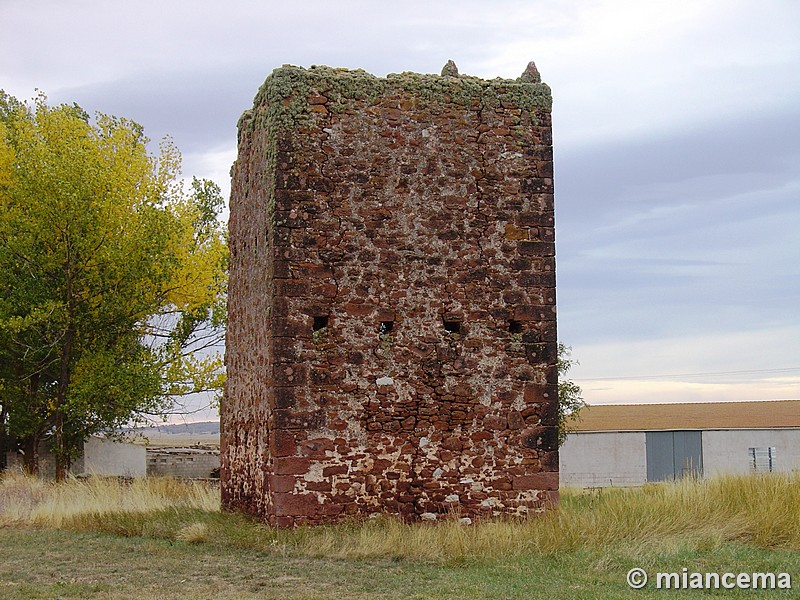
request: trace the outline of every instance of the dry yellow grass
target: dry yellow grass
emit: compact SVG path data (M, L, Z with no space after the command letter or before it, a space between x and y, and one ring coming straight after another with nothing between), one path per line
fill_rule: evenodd
M798 572L800 551L800 476L773 475L686 481L590 494L564 490L560 508L527 520L490 520L462 526L455 518L435 524L405 524L387 517L320 527L275 530L241 515L219 512L218 491L204 484L157 479L127 483L110 480L69 481L59 485L15 476L0 479L0 541L5 549L0 597L21 600L33 597L127 598L355 598L389 597L438 598L629 598L624 574L634 566L654 571L675 571L686 565L701 571L748 571ZM635 594L643 598L662 597L662 590L644 589Z
M39 479L18 474L6 473L0 479L0 526L16 523L26 524L30 523L30 518L36 507L47 501L51 493L51 486Z
M204 543L209 541L210 530L207 524L203 522L194 522L185 526L179 530L176 536L176 539L188 543Z
M200 482L182 481L170 478L142 478L126 481L113 478L94 477L82 479L73 479L60 484L48 482L18 474L9 474L0 478L0 525L9 524L32 525L60 528L77 517L98 516L120 513L149 513L172 509L178 510L195 509L203 511L220 511L219 491L213 486Z
M128 483L107 479L72 480L63 484L47 483L19 476L5 476L0 482L0 525L16 524L161 537L193 543L211 543L272 552L286 556L345 558L400 557L427 560L463 560L602 549L613 546L631 555L659 548L715 548L732 540L760 547L800 550L800 475L727 476L708 480L684 480L671 484L648 485L635 489L612 489L593 494L564 490L560 508L526 520L489 520L466 526L454 518L437 524L405 524L391 517L294 530L274 530L240 516L219 513L219 491L205 484L158 478L138 480Z
M377 522L312 529L304 534L298 544L303 555L349 558L376 556L396 556L432 559L461 559L586 550L601 550L609 546L624 547L633 555L653 547L678 547L713 548L732 540L762 547L800 550L800 476L779 475L722 477L708 480L685 480L630 489L611 489L592 495L584 495L577 491L564 491L559 509L528 520L490 520L466 527L453 520L435 525L406 525L392 519L382 519Z

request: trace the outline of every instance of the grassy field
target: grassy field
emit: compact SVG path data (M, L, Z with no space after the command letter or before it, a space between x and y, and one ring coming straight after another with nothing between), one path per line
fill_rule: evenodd
M57 485L15 476L0 480L0 598L217 598L221 599L258 598L649 598L700 593L704 597L797 596L790 590L757 591L745 590L664 591L655 589L653 581L638 592L628 589L625 576L632 567L642 567L653 577L658 571L675 572L785 572L800 576L800 477L774 476L721 478L591 494L565 493L559 510L525 521L495 521L466 526L451 522L434 525L405 525L391 519L285 531L272 530L238 515L220 513L217 490L204 484L152 478L127 484L98 478Z

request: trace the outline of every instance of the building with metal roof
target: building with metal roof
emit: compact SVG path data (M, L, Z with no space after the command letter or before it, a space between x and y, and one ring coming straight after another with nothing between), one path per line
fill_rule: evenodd
M565 486L591 487L634 486L648 482L670 480L686 476L710 476L727 473L768 472L790 472L800 468L800 400L740 402L606 405L591 405L583 409L561 449L560 458L561 484Z

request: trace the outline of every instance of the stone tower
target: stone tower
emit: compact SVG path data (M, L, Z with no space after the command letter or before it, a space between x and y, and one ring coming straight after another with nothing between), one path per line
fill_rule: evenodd
M360 70L285 66L272 72L239 122L239 155L234 167L230 213L230 287L226 362L228 381L222 412L222 499L226 509L241 509L277 526L324 522L352 514L393 513L409 519L447 514L462 515L524 514L556 499L558 486L554 219L550 92L532 62L518 80L487 80L461 75L451 61L439 75L393 74L381 79Z

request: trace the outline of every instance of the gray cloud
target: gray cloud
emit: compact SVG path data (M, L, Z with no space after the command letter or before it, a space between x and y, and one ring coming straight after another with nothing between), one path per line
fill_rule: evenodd
M237 120L243 111L251 106L253 98L265 74L258 80L248 71L217 68L201 72L182 71L148 74L111 81L63 89L50 96L56 102L76 102L91 112L96 111L128 117L144 125L150 139L158 139L166 135L173 136L182 151L189 153L212 149L227 144L235 144Z
M599 339L618 340L757 329L778 322L796 322L796 310L800 297L800 248L796 233L800 224L800 113L793 109L734 120L721 120L696 129L677 131L671 136L619 140L606 146L590 145L557 155L558 215L559 320L562 336L579 342Z
M577 358L585 347L594 373L625 374L617 366L622 356L654 351L661 339L671 350L659 364L664 373L689 345L698 370L727 370L723 364L736 362L720 340L759 338L758 368L795 350L800 295L800 78L799 4L792 0L763 3L722 0L675 0L666 4L633 0L577 0L561 3L519 1L407 2L401 6L364 1L284 3L143 0L129 5L8 0L0 4L0 87L24 98L38 85L55 101L77 102L89 110L122 115L139 121L153 140L170 133L191 163L190 175L224 177L236 142L236 122L269 72L284 63L362 68L378 75L400 71L438 72L449 57L455 59L462 72L487 77L515 77L532 58L554 90L559 324L561 338L574 346Z

